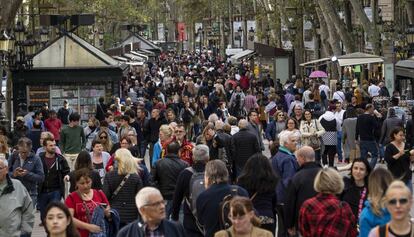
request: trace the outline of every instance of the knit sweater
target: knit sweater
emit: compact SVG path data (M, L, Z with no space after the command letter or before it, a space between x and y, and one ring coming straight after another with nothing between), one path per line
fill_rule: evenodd
M60 139L61 137L60 143L63 154L78 154L81 150L85 148L86 140L83 128L80 126L73 126L75 127L66 126L61 130Z

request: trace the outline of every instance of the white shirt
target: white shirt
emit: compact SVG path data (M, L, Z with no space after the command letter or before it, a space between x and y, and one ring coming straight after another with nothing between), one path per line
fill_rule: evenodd
M333 95L333 100L335 100L335 99L340 102L342 103L345 99L345 94L341 91L335 91Z
M319 90L320 94L322 90L324 91L327 97L328 98L329 98L329 94L330 90L328 86L327 85L323 85L323 84L319 86Z
M378 96L379 96L380 88L381 87L376 86L378 85L373 84L369 86L368 89L368 93L369 93L371 97Z
M341 111L337 112L339 111L335 111L334 114L335 117L337 122L337 131L342 131L342 127L343 119L345 111L346 110L341 109Z

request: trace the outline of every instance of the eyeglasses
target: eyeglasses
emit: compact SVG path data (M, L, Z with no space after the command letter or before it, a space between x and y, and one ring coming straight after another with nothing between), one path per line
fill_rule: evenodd
M400 205L404 205L408 203L409 199L408 201L408 198L402 198L400 199L392 199L388 201L388 204L394 206L395 204L396 206L398 202Z
M153 207L158 207L162 205L164 205L164 207L167 203L167 202L166 200L162 200L160 201L148 204L145 204L144 207L146 206Z
M279 114L278 117L284 117L284 115L283 114Z
M100 139L107 139L107 136L100 136Z

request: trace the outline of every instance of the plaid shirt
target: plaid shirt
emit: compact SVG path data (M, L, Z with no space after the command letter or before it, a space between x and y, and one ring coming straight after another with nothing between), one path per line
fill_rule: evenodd
M303 237L353 237L357 236L356 225L356 220L349 205L345 202L340 201L337 197L331 194L318 194L318 195L305 201L300 209L299 218L299 230Z
M157 228L153 230L149 230L148 226L146 225L144 226L145 232L145 237L164 237L164 233L162 227L161 229L161 225L157 227Z

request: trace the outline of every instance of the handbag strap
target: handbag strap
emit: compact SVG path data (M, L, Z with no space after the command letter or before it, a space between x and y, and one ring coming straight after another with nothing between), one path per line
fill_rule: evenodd
M117 196L117 195L124 185L125 183L128 179L130 175L131 174L127 174L123 179L117 188L114 192L111 197L111 200L113 200L113 198Z

